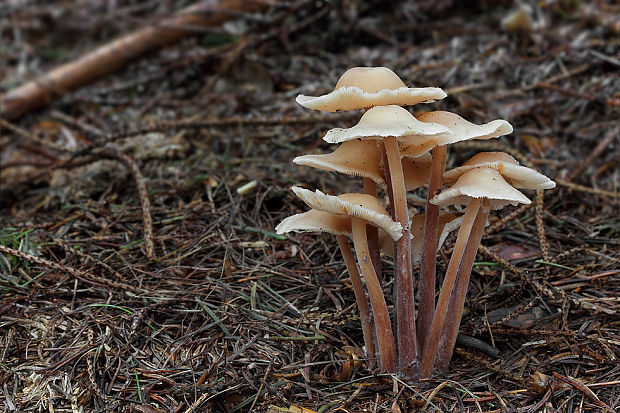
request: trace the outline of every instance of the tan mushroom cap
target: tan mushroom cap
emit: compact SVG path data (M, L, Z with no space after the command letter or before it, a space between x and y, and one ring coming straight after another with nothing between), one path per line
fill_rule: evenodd
M503 152L482 152L472 157L461 166L448 171L444 175L444 181L449 184L453 183L464 173L474 168L489 168L497 170L513 187L528 189L550 189L555 187L555 183L544 175L532 169L519 165L517 161L511 156Z
M381 185L385 184L384 177L381 166L380 153L375 140L354 140L342 143L334 152L328 154L312 155L305 155L294 158L293 162L299 165L303 165L325 170L368 178ZM406 190L411 191L424 185L429 181L432 159L428 153L423 156L412 158L403 157L402 162Z
M424 233L425 213L424 213L413 216L411 220L411 233L413 239L411 248L411 252L413 263L422 259L424 238ZM450 232L458 228L461 224L462 220L462 216L458 216L442 211L439 216L439 224L438 228L439 236L437 251L440 249Z
M343 194L337 197L325 194L318 189L314 192L300 187L292 187L293 192L309 206L316 210L328 212L339 215L343 215L360 218L375 226L387 232L394 240L398 240L402 235L402 229L401 224L392 220L385 209L377 199L371 195L351 193L347 194Z
M328 154L299 156L293 159L294 163L320 169L369 178L380 184L384 184L383 174L381 168L381 160L376 141L368 140L362 141L351 141L345 142L341 145L333 152Z
M511 125L507 121L499 119L480 125L469 122L460 116L454 113L443 111L434 111L425 113L417 116L419 121L442 125L451 130L452 134L445 134L432 139L417 139L403 140L403 150L412 154L412 155L425 153L437 146L441 146L463 141L475 139L481 140L495 138L504 135L512 133L513 129Z
M323 211L312 210L285 218L276 228L277 235L293 231L298 232L325 232L337 235L347 235L351 234L351 221L349 217L342 215L338 215Z
M433 87L417 88L409 88L403 82L392 70L384 67L355 67L346 71L338 81L334 91L319 97L299 95L296 99L297 103L307 108L331 112L346 110L360 109L391 104L406 106L430 102L447 97L442 89Z
M413 263L422 259L423 246L424 238L423 240L425 213L412 216L411 223L411 236L412 240L411 251ZM450 232L457 229L461 224L463 218L446 212L441 212L439 218L439 225L438 229L439 235L439 239L437 251L440 249ZM390 256L394 256L394 241L385 233L380 231L379 240L381 251Z
M399 140L413 136L417 137L421 135L425 136L454 135L448 128L438 124L422 122L418 120L407 110L399 106L393 105L374 107L365 112L358 124L350 128L345 129L341 128L336 128L329 130L323 138L326 142L333 143L339 143L356 139L380 139L386 137L395 137Z
M402 160L402 165L405 182L405 191L412 191L424 185L428 184L430 178L432 162L432 158L429 153L416 157L409 157L401 152L401 156L404 156Z
M441 206L459 204L468 205L472 198L483 198L483 206L492 209L499 209L509 204L515 205L519 203L530 204L531 202L527 197L507 183L502 176L497 170L488 168L474 168L462 174L452 186L448 189L435 196L430 202L433 204Z

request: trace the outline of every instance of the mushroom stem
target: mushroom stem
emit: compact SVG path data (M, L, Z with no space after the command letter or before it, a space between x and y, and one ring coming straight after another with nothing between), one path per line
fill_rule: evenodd
M352 284L359 310L362 330L367 354L369 367L374 368L376 357L376 352L374 340L373 328L371 320L372 319L369 306L368 299L364 290L360 274L348 241L344 235L337 235L336 238L346 265Z
M452 291L456 277L472 227L481 205L481 198L473 198L467 208L465 213L455 244L445 276L430 329L429 334L424 346L424 353L422 359L420 370L420 374L422 378L426 378L430 376L437 353L439 341L446 317Z
M373 266L370 256L366 232L366 223L362 218L352 217L351 222L354 246L362 275L366 281L371 305L374 316L380 364L381 369L387 372L394 372L396 369L396 352L393 333L387 307L381 287Z
M394 217L403 227L403 236L396 241L394 261L396 330L399 356L399 369L404 370L411 367L417 356L416 343L415 310L411 254L410 225L402 163L398 143L395 137L386 137L384 142L394 202L393 207Z
M432 151L432 158L431 173L428 190L425 217L423 243L423 250L421 264L421 272L419 284L420 293L418 319L417 322L418 332L418 338L420 345L427 341L435 310L436 256L439 236L438 233L440 207L429 203L431 199L440 192L443 181L443 175L445 168L447 150L445 145L436 147Z
M375 271L379 280L382 281L382 272L380 258L379 237L378 228L370 224L367 228L367 233L370 252L371 259L375 268ZM377 183L373 180L367 177L363 178L364 188L364 193L373 196L377 197Z
M476 254L481 240L488 215L488 209L482 206L479 211L473 224L469 238L467 242L448 309L448 311L440 339L436 365L439 371L444 371L447 367L452 356L463 312L465 299L467 294L468 284Z

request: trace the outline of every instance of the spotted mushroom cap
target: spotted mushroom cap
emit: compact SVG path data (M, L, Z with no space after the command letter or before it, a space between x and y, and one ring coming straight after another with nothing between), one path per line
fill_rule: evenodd
M517 161L507 153L501 152L482 152L472 157L461 166L448 171L444 175L444 182L450 184L454 182L464 173L474 168L491 168L497 170L513 187L527 189L550 189L555 187L555 183L544 175L532 169L519 165Z
M384 67L355 67L348 70L342 75L333 91L319 97L299 95L295 101L306 108L331 112L366 108L385 105L399 105L406 106L430 102L447 97L442 89L433 87L417 88L409 88L403 82L392 70Z
M414 138L407 140L403 140L403 150L413 155L425 153L437 146L441 146L458 142L475 139L479 140L495 138L504 135L512 133L513 129L511 125L507 121L499 119L480 125L469 122L460 116L454 113L443 111L435 111L421 114L417 116L419 121L442 125L451 130L452 134L445 134L438 136L434 139L420 139Z
M528 198L508 183L497 170L489 168L474 168L461 175L451 187L443 191L431 199L430 203L441 206L458 204L467 205L474 198L483 198L483 206L492 209L500 209L509 204L515 205L520 203L527 204L532 203Z
M402 235L402 227L400 223L393 221L376 197L370 195L353 193L343 194L339 196L333 196L322 193L318 188L315 192L299 187L292 187L293 192L309 206L316 210L323 211L338 215L343 215L360 218L375 226L387 232L394 240L398 240Z
M380 139L386 137L395 137L400 140L406 138L411 137L447 135L452 135L452 133L447 127L437 124L423 122L419 121L407 110L399 106L393 105L373 107L364 113L357 125L350 128L336 128L329 130L323 138L326 142L333 143L338 143L358 139Z

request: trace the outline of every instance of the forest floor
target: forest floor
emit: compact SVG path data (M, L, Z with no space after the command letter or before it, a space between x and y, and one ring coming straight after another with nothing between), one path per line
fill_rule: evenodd
M619 212L620 156L620 8L612 2L546 1L536 6L532 32L510 32L499 23L515 7L510 1L310 1L279 2L260 14L246 14L156 51L87 86L55 98L49 106L1 124L0 251L0 403L6 411L104 412L296 412L523 411L600 412L620 409L620 216ZM332 151L321 138L327 129L354 125L358 112L323 114L295 104L297 94L318 95L330 90L347 67L388 66L410 85L443 87L449 97L434 104L416 106L415 111L448 109L478 124L502 117L514 125L514 133L500 139L455 145L449 149L448 168L483 150L503 150L555 180L558 187L541 195L526 193L535 203L493 213L474 267L461 332L478 346L458 345L448 373L419 383L372 371L365 361L350 361L363 342L353 292L333 236L316 234L276 235L273 228L285 217L307 209L289 189L294 183L332 193L360 191L360 181L291 164L295 155ZM0 92L5 92L126 33L151 23L187 5L183 1L12 2L0 12ZM444 273L455 238L451 235L439 255L438 274ZM409 196L411 211L423 209L423 191ZM480 351L480 342L498 349L495 357Z

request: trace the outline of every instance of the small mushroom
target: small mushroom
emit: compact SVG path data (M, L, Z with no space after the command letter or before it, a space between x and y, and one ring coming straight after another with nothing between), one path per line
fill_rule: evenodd
M450 188L433 197L430 203L440 206L444 205L463 204L467 206L444 279L429 333L425 343L420 372L423 377L428 377L432 370L441 343L440 359L443 364L438 367L444 368L449 361L453 350L463 309L473 259L469 255L477 250L490 209L499 209L509 204L530 203L529 199L508 183L496 169L484 167L477 167L464 172ZM464 257L466 250L468 255Z
M343 142L334 152L328 154L304 155L294 158L293 162L297 164L340 173L368 178L380 185L385 185L384 173L381 166L381 155L375 140L362 139ZM418 188L427 183L430 173L431 156L427 154L413 157L401 152L401 159L405 182L406 191L410 191Z
M386 232L395 240L402 238L402 228L399 223L393 221L376 198L366 194L344 194L337 197L324 194L318 190L314 192L298 187L292 187L295 194L314 210L286 218L275 228L278 234L293 231L304 231L321 229L326 232L332 232L339 236L350 233L352 236L357 259L362 275L366 281L370 302L374 315L376 335L381 369L388 372L394 372L396 368L396 352L395 343L387 307L379 281L370 258L366 229L368 224L376 226ZM358 306L362 300L361 281L355 280L355 267L344 244L349 245L345 239L339 237L338 241L353 282ZM367 348L370 354L371 329L363 321L369 317L361 313L363 331ZM368 312L360 307L360 311ZM335 215L334 219L328 215ZM348 220L348 225L343 219Z
M424 213L412 217L411 223L412 261L415 262L420 261L422 257L423 237L423 233L425 217ZM437 248L437 252L441 247L450 233L459 227L462 221L462 217L445 212L441 212L439 218L438 236L439 242ZM394 253L394 244L392 239L385 232L380 232L380 247L382 252L389 256L393 257Z
M405 143L421 141L426 142L449 142L454 135L449 127L434 123L420 121L407 110L399 106L392 105L374 107L365 112L358 123L350 128L335 128L328 131L323 138L328 143L339 143L359 139L381 139L387 137L394 137ZM411 156L419 156L433 148L430 144L428 150L415 152L409 148L406 152Z
M318 97L299 95L295 101L306 108L324 111L333 112L345 110L361 109L385 105L401 105L405 106L431 102L444 98L446 94L442 89L433 87L417 88L409 88L403 82L392 70L384 67L355 67L346 71L341 77L332 92Z
M519 165L517 161L507 153L501 152L483 152L474 156L468 160L461 166L448 171L444 175L444 182L448 184L454 183L463 173L474 168L488 168L497 170L514 188L539 189L550 189L555 187L555 183L544 175L532 169Z
M475 139L488 139L511 133L513 128L506 120L496 120L480 125L473 124L456 114L444 111L436 111L422 114L417 117L419 121L442 125L450 129L453 135L445 134L434 139L413 139L403 144L402 151L412 154L423 153L432 150L432 159L431 174L429 182L426 209L426 216L423 245L424 251L421 265L420 286L421 295L419 303L418 328L419 343L424 343L428 337L435 308L436 256L436 252L438 243L437 234L439 207L430 203L431 198L441 191L448 144Z

